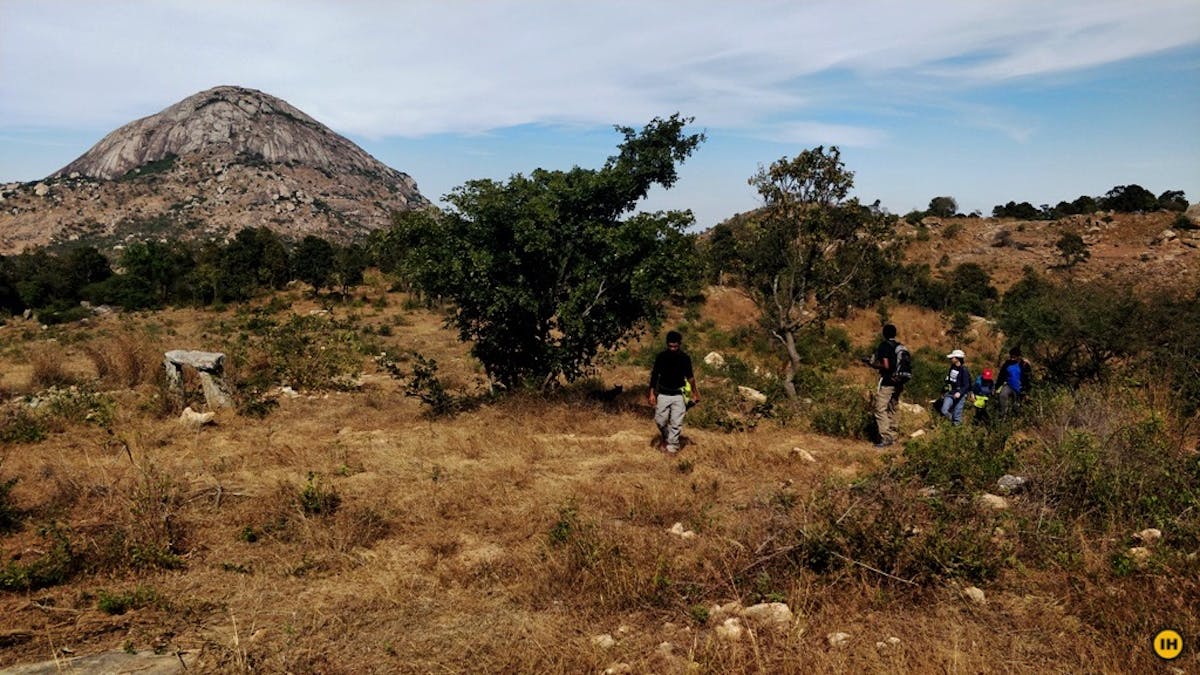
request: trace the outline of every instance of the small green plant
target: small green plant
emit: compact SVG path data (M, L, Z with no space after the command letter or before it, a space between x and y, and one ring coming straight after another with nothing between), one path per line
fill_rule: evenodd
M960 221L955 221L945 226L942 233L944 238L949 240L954 239L963 232L964 226Z
M7 443L36 443L45 439L48 429L42 416L36 414L24 406L10 406L0 414L0 442Z
M709 616L709 611L707 607L701 604L694 604L689 609L689 616L697 625L703 625L707 623Z
M17 484L19 478L12 478L5 481L0 481L0 534L15 531L20 524L23 515L14 502L11 495L12 488Z
M249 525L245 525L239 533L238 539L246 543L254 543L260 540L260 534L255 528Z
M122 615L132 609L138 609L159 601L159 595L154 589L140 586L130 591L110 593L106 590L102 590L98 593L97 606L100 611L110 615Z
M45 553L28 564L12 560L0 568L0 591L29 591L59 585L69 580L81 568L81 561L73 549L71 542L66 532L56 524L38 530L39 534L46 542L48 547Z
M849 388L841 388L830 391L815 404L811 414L810 421L813 430L823 434L844 438L869 438L873 428L873 419L870 405L857 390Z
M341 503L341 496L331 487L327 488L322 485L315 473L309 471L306 486L300 491L298 499L301 510L307 516L329 516L336 512Z

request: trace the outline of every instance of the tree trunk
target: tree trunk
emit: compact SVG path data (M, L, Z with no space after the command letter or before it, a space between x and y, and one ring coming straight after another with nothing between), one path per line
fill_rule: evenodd
M786 349L789 360L785 370L784 384L785 390L789 398L793 400L797 398L797 392L795 386L794 378L800 367L800 356L796 348L795 337L794 331L786 329L780 329L781 339Z

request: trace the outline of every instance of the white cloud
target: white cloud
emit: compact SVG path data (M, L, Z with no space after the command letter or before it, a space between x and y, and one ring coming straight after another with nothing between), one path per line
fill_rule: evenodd
M478 132L523 124L631 124L678 110L696 117L700 126L761 130L770 120L812 118L822 77L842 73L864 85L839 102L850 105L928 86L949 95L962 87L1086 68L1200 42L1200 4L1190 0L1019 2L674 2L430 1L420 2L138 1L4 0L0 14L0 126L109 127L158 110L194 92L221 84L240 84L278 95L338 130L372 137ZM775 130L796 139L835 134L847 144L879 142L881 133L862 127L796 121Z

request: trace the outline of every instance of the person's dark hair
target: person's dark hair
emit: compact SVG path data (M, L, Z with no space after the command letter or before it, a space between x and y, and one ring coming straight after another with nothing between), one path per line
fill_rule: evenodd
M897 335L897 329L895 325L891 324L887 324L883 326L882 332L884 339L894 339Z
M1013 346L1009 351L1009 356L1013 358L1018 358L1022 356L1022 353L1020 347Z
M682 335L677 331L672 330L667 333L666 340L667 344L678 343L682 343Z

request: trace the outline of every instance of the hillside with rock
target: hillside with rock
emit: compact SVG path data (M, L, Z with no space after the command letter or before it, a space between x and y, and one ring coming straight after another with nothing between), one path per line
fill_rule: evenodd
M264 226L292 240L311 234L342 242L388 225L391 213L428 206L412 177L383 164L352 143L283 100L252 89L224 86L197 93L153 115L132 122L110 133L85 154L40 182L0 184L0 254L13 254L32 247L82 242L106 249L139 239L225 240L244 227Z
M905 254L909 263L928 264L935 273L947 273L961 263L977 263L989 272L994 284L1002 290L1019 280L1026 266L1081 281L1109 280L1122 285L1127 284L1141 292L1158 290L1165 286L1183 289L1200 287L1200 212L1194 206L1187 215L1164 211L1137 214L1102 212L1089 215L1075 215L1052 221L1040 220L1025 221L1007 218L926 218L918 226L900 222L899 231L910 238ZM1067 266L1056 244L1064 233L1080 235L1089 256L1081 262Z

